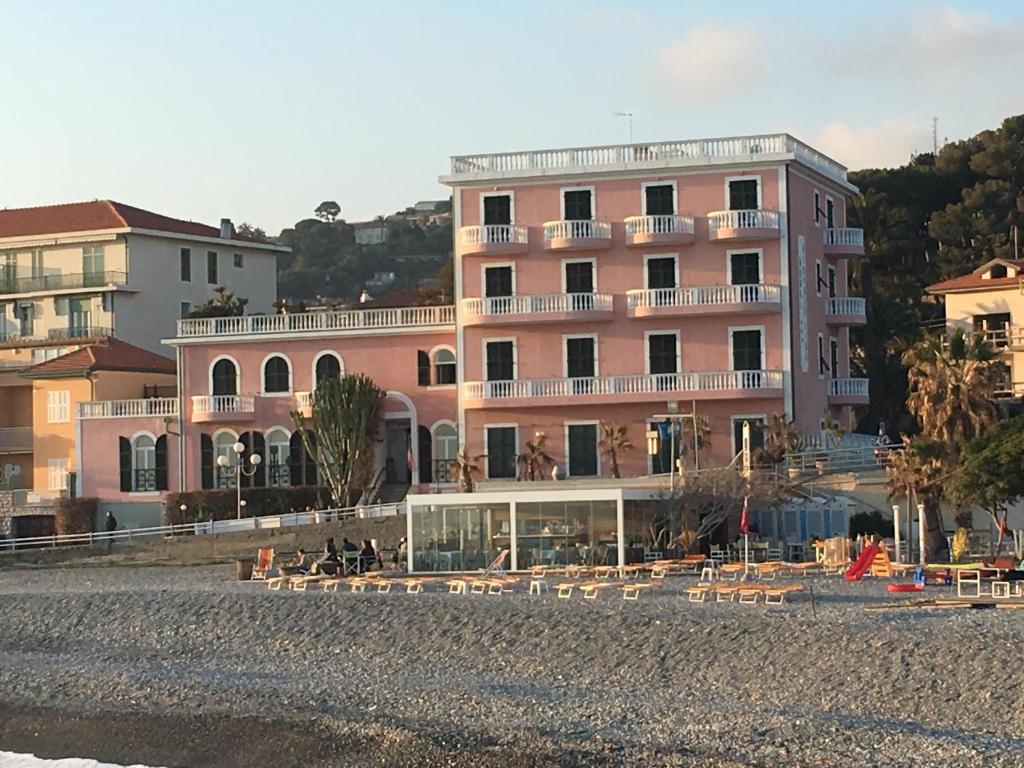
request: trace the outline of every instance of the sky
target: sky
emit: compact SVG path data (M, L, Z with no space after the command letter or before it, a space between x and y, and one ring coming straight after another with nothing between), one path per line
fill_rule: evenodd
M349 222L391 213L421 200L448 197L436 178L447 171L449 155L627 142L629 122L614 112L632 112L635 141L655 141L788 131L854 169L897 165L932 146L932 119L937 116L939 140L961 140L1024 110L1024 2L931 2L896 0L833 2L561 1L395 2L238 1L0 0L0 28L5 30L0 72L0 208L109 198L172 216L215 224L223 217L250 222L273 234L310 215L321 200L336 200Z

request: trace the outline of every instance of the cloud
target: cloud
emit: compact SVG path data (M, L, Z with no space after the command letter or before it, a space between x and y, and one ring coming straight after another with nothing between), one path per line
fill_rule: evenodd
M715 24L694 25L683 37L666 45L657 52L657 70L676 94L683 97L690 97L707 102L722 101L736 98L752 86L750 61L757 61L764 42L755 31Z
M811 144L853 170L865 168L893 167L905 164L912 154L931 150L931 137L926 129L916 122L908 120L886 120L875 124L855 127L841 122L831 122L824 125L813 138Z

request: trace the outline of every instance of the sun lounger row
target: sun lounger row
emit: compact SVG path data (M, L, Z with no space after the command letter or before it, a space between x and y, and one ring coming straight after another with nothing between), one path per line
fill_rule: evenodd
M803 591L803 586L796 584L783 585L759 583L743 583L727 584L718 582L710 584L696 584L685 589L689 602L707 602L712 596L716 602L737 602L747 604L756 604L763 598L764 604L781 604L785 602L787 596L794 593Z

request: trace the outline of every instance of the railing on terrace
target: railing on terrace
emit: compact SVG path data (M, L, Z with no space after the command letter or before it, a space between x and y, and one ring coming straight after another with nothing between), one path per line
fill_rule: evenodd
M825 312L829 315L864 315L866 312L866 300L861 297L833 297L828 299Z
M462 300L463 313L468 316L478 316L575 312L611 311L613 307L613 298L611 294L595 293L573 293L569 294L548 294L499 297L467 298Z
M611 222L592 220L558 220L543 223L545 241L567 239L611 239Z
M267 334L313 331L353 330L450 325L454 323L454 307L450 305L377 309L348 310L269 315L248 315L232 317L186 319L178 320L178 338L228 335Z
M97 326L82 326L76 327L49 329L47 333L47 339L52 340L76 339L91 338L105 338L113 335L113 329L107 327Z
M530 172L541 173L551 170L586 167L591 168L613 165L655 163L671 160L688 161L697 164L704 162L721 162L726 160L753 161L762 156L788 154L829 177L845 182L847 171L843 165L787 134L766 134L749 136L585 147L457 156L451 158L451 174L486 174L516 172Z
M696 306L749 303L781 303L781 290L778 284L748 284L746 285L729 285L648 289L638 289L627 291L628 308L670 306Z
M528 230L527 226L509 225L474 225L461 227L459 231L461 242L466 245L489 244L526 244L528 240Z
M33 431L32 427L7 427L5 428L0 428L0 451L8 452L15 451L32 451Z
M266 529L274 529L356 518L368 518L392 516L405 514L406 508L404 502L397 503L328 509L272 516L255 517L209 522L202 522L156 527L116 530L110 533L100 532L11 539L0 539L0 551L44 547L105 545L108 541L129 543L147 538L158 537L217 534Z
M903 450L903 444L886 444L865 446L828 448L815 448L786 455L784 466L790 473L808 474L830 474L846 472L859 472L881 470L887 466L894 452Z
M27 276L13 277L0 275L0 294L39 292L82 288L103 287L110 285L120 285L127 282L127 274L123 271L103 271L105 272L85 273L57 274L38 276Z
M750 209L748 210L739 210L717 211L708 213L708 223L710 232L716 232L721 229L779 229L779 214L777 210L761 209Z
M627 217L624 222L626 236L664 234L694 234L694 218L690 216L672 215L645 215Z
M778 370L746 370L742 371L627 375L595 377L538 379L468 382L463 385L463 396L468 399L501 399L643 394L667 392L708 392L744 389L780 389L782 385L782 372Z
M162 397L160 398L113 400L105 401L87 401L79 403L79 417L83 419L120 418L155 416L178 416L178 398Z
M869 380L865 378L835 378L829 380L829 388L828 392L829 396L833 396L846 397L850 396L867 397L869 393Z
M255 401L252 395L198 395L192 397L193 412L201 414L224 413L250 413L255 411Z
M864 243L863 236L863 229L859 228L830 228L823 231L823 238L825 246L840 246L863 247Z

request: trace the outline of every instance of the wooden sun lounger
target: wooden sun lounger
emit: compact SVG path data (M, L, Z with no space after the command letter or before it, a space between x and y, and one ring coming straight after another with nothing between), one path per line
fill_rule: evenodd
M276 576L265 579L265 582L269 590L278 591L284 586L285 582L289 581L292 577L290 576Z
M540 595L544 592L550 592L550 584L543 578L534 577L530 579L528 594L531 595Z
M588 599L592 600L596 600L601 589L613 587L614 585L607 583L600 583L590 582L592 583L583 584L579 587L584 599Z
M618 566L595 566L593 569L594 577L599 579L603 578L606 579L614 577L621 577L622 573L622 569Z
M395 583L403 584L406 588L406 594L422 594L422 585L430 579L413 578L399 579Z
M629 600L634 601L638 600L642 590L655 586L653 583L631 583L623 584L620 588L622 591L624 600Z
M759 578L766 580L775 580L779 574L783 572L785 568L784 564L779 562L754 563L751 566Z
M723 563L718 570L720 579L736 581L744 572L745 568L743 563Z
M464 595L468 595L468 580L464 579L453 579L445 582L445 583L449 588L449 594Z
M705 602L708 596L714 592L716 586L709 584L696 584L687 588L686 593L687 593L689 602Z
M573 591L579 584L572 582L566 582L555 585L557 592L557 598L566 599L570 598Z
M787 584L789 585L767 587L763 589L765 600L765 604L778 604L780 605L784 603L787 595L797 592L803 591L803 586L796 584Z
M821 573L824 569L823 564L816 561L804 562L790 564L791 571L797 575L806 576L813 573Z
M737 584L733 585L717 584L714 589L716 602L732 602L737 592L743 587Z
M337 591L338 587L343 581L342 577L334 576L336 577L331 577L321 582L324 592L333 591Z

